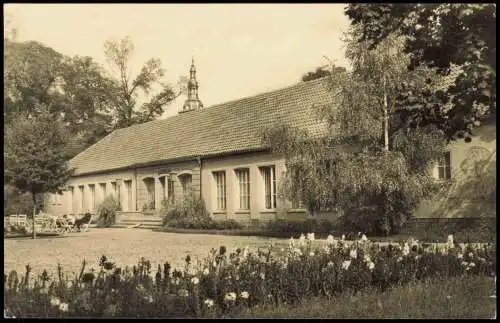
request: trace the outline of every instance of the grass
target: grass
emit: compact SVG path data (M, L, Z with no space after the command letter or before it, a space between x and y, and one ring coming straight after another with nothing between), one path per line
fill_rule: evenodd
M239 314L237 318L327 318L350 319L440 319L444 318L463 319L490 319L496 317L496 299L490 297L495 291L494 279L490 277L469 277L465 279L455 278L447 280L437 279L400 286L383 292L368 292L354 296L339 296L330 300L316 298L308 300L297 306L285 306L248 309Z
M217 230L195 229L173 228L169 227L165 228L161 227L153 230L157 232L180 233L215 235L237 236L246 237L261 237L289 239L292 235L295 239L299 237L301 233L277 232L272 232L261 230L242 229L238 230ZM443 243L447 241L447 237L452 232L442 232L438 234L434 233L431 234L420 231L416 232L404 233L387 236L368 236L369 239L373 241L384 242L397 242L413 238L419 241L433 243L438 242ZM464 242L483 243L496 243L496 231L493 227L491 234L485 237L485 234L472 234L465 235L462 231L454 235L454 241L458 243ZM315 234L316 238L321 239L326 238L327 234ZM336 234L334 235L338 237L340 235Z

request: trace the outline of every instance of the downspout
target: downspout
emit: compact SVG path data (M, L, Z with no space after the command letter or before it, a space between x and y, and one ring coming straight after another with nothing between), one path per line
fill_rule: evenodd
M204 198L202 196L202 162L200 156L197 156L196 159L199 169L199 195L200 199Z
M134 211L137 212L138 210L137 204L138 196L138 190L137 173L137 168L134 168L134 174L135 192L135 197L134 206L135 204Z

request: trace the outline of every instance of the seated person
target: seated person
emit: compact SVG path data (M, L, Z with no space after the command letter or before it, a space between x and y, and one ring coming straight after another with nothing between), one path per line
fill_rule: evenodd
M81 226L88 224L91 219L92 215L91 213L87 212L83 217L74 221L74 225L78 228L79 231L81 231Z

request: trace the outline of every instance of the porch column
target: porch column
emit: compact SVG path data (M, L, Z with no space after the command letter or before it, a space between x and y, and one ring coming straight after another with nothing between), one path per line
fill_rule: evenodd
M155 198L155 209L156 211L160 210L161 206L162 196L161 190L162 191L160 179L157 175L155 178L154 176Z

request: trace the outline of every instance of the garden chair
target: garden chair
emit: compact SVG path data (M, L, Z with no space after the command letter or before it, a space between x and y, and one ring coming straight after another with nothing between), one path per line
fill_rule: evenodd
M64 229L64 233L73 232L76 230L75 223L75 219L73 215L71 214L68 215L66 214L64 215L57 220L59 220L61 224L63 229Z
M47 218L44 214L35 216L34 220L35 222L35 230L38 234L39 231L41 233L46 232L47 222Z
M55 221L56 223L56 232L63 234L70 231L70 225L67 219L63 216L58 216Z
M18 217L18 225L23 226L25 226L27 222L27 215L25 214L19 214Z
M57 217L49 214L48 214L44 216L45 220L44 224L43 228L44 227L45 232L58 232L57 221Z

